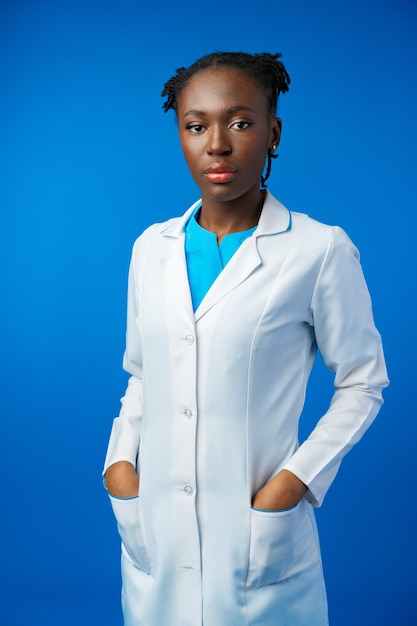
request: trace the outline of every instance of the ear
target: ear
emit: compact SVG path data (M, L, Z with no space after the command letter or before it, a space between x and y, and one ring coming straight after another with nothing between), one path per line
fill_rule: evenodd
M270 142L270 149L273 153L278 146L280 142L282 127L282 120L276 116L271 119ZM272 147L275 146L275 148Z

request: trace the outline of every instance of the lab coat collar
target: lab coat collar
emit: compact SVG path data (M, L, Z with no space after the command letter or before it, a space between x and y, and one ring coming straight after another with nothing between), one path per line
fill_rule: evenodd
M291 229L291 213L267 191L263 208L258 226L253 235L244 241L239 249L213 283L197 309L194 318L196 322L234 288L248 278L251 273L262 263L257 246L257 238L281 233ZM172 292L170 296L175 301L181 303L182 309L192 315L192 308L186 266L184 243L186 225L193 212L202 201L198 199L179 220L172 220L160 230L163 236L178 239L160 259L167 273L167 284Z
M291 213L284 205L271 195L267 189L263 208L258 225L254 235L256 237L274 234L287 231L291 228ZM179 220L171 221L166 225L164 225L161 231L162 235L170 237L180 237L185 231L187 223L196 207L202 202L200 198L189 208Z

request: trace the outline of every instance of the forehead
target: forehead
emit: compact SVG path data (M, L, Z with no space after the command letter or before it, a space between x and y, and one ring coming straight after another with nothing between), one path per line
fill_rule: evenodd
M255 79L247 75L244 71L237 68L221 67L214 67L201 70L192 76L184 88L178 99L178 114L184 114L188 109L205 111L211 108L229 108L239 106L244 106L262 111L269 110L268 98L261 84Z

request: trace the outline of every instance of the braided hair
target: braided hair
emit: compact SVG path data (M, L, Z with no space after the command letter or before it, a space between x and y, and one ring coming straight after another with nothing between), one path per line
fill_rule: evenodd
M167 98L163 104L163 110L167 112L172 109L177 114L180 95L192 77L197 73L206 69L217 67L231 68L238 69L257 82L264 91L269 103L270 111L275 114L279 95L289 90L290 78L284 64L280 61L281 53L272 54L268 52L252 54L240 52L215 52L199 59L188 68L182 67L178 68L175 74L165 83L161 96ZM267 157L267 170L265 176L261 180L263 188L271 170L272 158L279 156L269 151Z
M176 70L176 74L165 83L161 96L167 98L162 107L166 112L172 109L177 113L178 100L183 90L191 78L200 71L215 67L225 67L238 69L257 81L264 90L268 98L271 111L275 113L279 94L289 91L290 77L283 63L279 60L281 53L272 54L268 53L261 53L253 55L241 52L215 52L201 58L192 64L189 68L181 67Z

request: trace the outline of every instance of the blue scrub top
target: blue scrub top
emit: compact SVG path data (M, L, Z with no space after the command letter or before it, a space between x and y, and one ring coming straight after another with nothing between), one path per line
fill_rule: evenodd
M196 220L201 207L201 203L193 213L186 226L185 241L185 250L188 276L194 312L195 312L206 294L215 280L242 243L247 238L256 230L256 226L247 230L226 235L219 245L215 234L202 228Z

